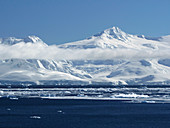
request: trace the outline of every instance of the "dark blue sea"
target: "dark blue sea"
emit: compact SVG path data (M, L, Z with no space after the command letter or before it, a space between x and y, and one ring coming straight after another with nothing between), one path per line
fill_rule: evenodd
M115 100L117 101L111 100L89 100L81 99L53 99L31 98L21 98L17 99L13 98L12 99L8 98L0 98L0 128L170 128L170 103L131 103Z

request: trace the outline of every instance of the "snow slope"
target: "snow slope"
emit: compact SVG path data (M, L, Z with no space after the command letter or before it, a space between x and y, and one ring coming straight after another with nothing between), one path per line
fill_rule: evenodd
M166 36L155 38L134 35L128 34L124 32L120 29L116 27L112 27L112 28L104 30L104 31L93 36L84 40L79 41L70 43L59 45L59 48L63 48L80 49L87 49L91 48L91 49L95 48L110 49L136 49L134 50L141 49L151 49L166 48L170 48L170 46L166 44L168 43L166 42L170 42L170 36ZM160 43L161 42L163 43Z
M0 38L0 80L23 81L39 81L46 80L67 81L65 80L88 82L88 83L99 82L110 82L115 85L122 84L126 85L139 84L170 84L170 58L169 54L170 50L170 36L164 36L155 38L153 37L145 37L144 35L140 36L128 34L124 32L120 29L116 27L112 27L101 32L84 40L68 43L60 45L55 45L49 46L36 36L29 36L23 39L18 39L13 37L5 38Z

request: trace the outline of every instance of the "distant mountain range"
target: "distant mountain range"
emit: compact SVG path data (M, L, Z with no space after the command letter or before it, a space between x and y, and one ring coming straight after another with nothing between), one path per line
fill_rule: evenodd
M64 84L68 84L73 81L77 84L84 84L107 83L115 85L143 85L147 84L160 85L166 85L170 84L170 36L164 36L155 38L151 37L127 34L117 27L113 27L103 31L84 40L68 43L60 45L48 45L42 41L39 37L33 36L29 36L23 39L18 39L14 37L4 38L0 38L0 81L10 81L14 82L18 81L22 82L27 81L33 82L36 84L44 84L44 81L55 81L53 82L60 81L64 82Z

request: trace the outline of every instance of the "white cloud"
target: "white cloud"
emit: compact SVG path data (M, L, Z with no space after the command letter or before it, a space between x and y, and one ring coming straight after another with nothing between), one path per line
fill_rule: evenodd
M29 43L25 44L24 43L20 43L15 45L10 46L6 45L0 45L0 59L9 59L13 58L28 59L53 59L57 60L66 59L70 60L79 59L96 59L100 60L105 59L132 59L151 58L170 58L170 50L141 50L121 49L98 49L100 48L92 49L61 49L54 45L52 46L47 46L39 44L33 44Z

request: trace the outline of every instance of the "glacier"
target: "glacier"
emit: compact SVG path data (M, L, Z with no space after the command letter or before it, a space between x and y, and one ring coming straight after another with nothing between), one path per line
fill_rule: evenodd
M25 38L21 39L13 37L4 38L0 38L0 85L8 85L12 84L21 85L42 85L46 84L51 85L117 85L169 85L170 83L170 37L169 35L160 37L147 37L143 35L134 35L123 32L120 28L116 27L112 27L90 37L86 39L74 42L57 45L48 45L44 42L37 36L29 36Z

